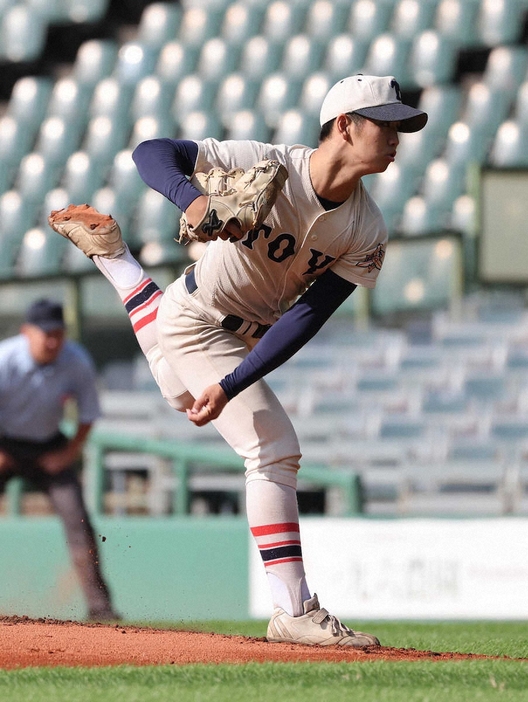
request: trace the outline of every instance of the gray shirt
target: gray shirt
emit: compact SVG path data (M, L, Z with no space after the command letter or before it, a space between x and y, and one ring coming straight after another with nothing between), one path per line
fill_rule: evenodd
M79 423L91 423L101 414L96 385L96 373L94 365L86 350L75 342L67 339L55 363L43 365L37 364L30 354L28 341L24 335L18 335L0 342L0 434L8 437L33 441L45 441L55 435L60 429L65 402L72 397L77 403Z

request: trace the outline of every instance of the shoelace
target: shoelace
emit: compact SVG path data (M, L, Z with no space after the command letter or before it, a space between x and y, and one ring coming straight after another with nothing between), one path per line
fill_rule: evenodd
M350 635L354 635L353 631L341 622L338 618L330 614L326 609L322 608L314 614L312 620L317 624L322 624L327 618L332 628L332 634L335 636Z

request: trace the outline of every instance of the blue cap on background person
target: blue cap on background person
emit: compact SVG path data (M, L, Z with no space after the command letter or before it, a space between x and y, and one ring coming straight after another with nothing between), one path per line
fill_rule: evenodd
M50 332L59 329L64 329L65 326L63 312L63 307L60 303L47 299L40 299L31 304L27 311L25 320L27 324L31 324L40 327L43 331Z

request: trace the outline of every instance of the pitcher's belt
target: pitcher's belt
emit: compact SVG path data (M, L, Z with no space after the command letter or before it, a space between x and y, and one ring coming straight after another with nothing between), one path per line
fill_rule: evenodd
M271 325L263 325L256 322L248 322L242 318L236 315L228 314L221 322L221 326L225 329L235 333L241 331L246 324L248 332L252 328L254 328L251 336L254 338L262 338ZM195 276L194 267L185 275L185 284L189 294L193 294L198 288Z

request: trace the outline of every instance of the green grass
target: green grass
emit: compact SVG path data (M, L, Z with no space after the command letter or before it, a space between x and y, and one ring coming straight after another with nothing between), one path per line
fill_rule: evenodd
M490 660L473 660L463 661L374 662L331 664L322 663L280 664L211 665L93 668L33 668L0 672L0 701L5 702L173 702L261 702L317 702L349 700L364 702L473 702L496 700L512 702L528 700L528 661L506 659ZM378 634L384 645L441 651L457 651L515 658L528 658L528 623L518 622L425 623L403 622L353 622L355 626ZM265 629L263 622L210 622L176 627L261 637Z

